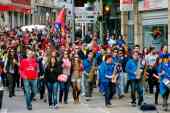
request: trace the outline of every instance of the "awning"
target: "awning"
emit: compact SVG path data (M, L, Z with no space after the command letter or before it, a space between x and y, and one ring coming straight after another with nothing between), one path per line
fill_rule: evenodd
M15 11L20 13L31 14L31 8L24 7L11 5L0 5L0 11Z

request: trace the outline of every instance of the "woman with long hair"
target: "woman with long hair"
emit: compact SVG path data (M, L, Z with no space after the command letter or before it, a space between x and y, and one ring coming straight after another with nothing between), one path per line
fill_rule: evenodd
M15 87L17 74L18 70L17 72L18 68L18 61L16 57L15 51L13 49L9 49L8 54L7 52L8 56L7 54L7 59L5 61L5 68L4 66L5 70L5 71L7 75L8 84L9 92L9 96L10 98L14 96L15 96Z
M64 51L64 54L62 59L62 63L63 73L62 73L65 77L63 78L66 78L62 80L64 81L60 81L60 93L59 102L62 103L63 101L62 101L64 97L64 102L66 105L68 103L67 99L68 101L68 97L70 82L70 76L71 66L71 62L67 51Z
M48 98L49 106L51 109L54 105L54 108L57 108L58 100L58 88L59 86L58 79L57 79L60 74L62 73L62 69L61 65L57 60L55 57L50 57L48 66L47 67L45 71L45 79L47 83L48 94Z

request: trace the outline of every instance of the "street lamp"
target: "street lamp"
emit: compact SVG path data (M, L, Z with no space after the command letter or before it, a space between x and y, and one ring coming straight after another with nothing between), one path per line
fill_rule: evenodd
M110 7L109 6L105 6L105 11L108 12L110 11Z

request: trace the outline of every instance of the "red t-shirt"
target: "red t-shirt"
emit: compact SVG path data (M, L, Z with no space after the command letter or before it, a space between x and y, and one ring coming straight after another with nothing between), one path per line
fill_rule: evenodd
M38 70L38 65L35 58L29 59L28 58L26 59L21 60L19 70L22 78L25 79L30 80L34 80L38 78L38 73L37 68Z

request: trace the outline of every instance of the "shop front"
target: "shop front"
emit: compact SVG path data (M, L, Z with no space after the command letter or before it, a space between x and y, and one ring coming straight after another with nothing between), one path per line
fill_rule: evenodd
M166 43L167 45L168 39L168 17L167 10L161 10L163 11L158 11L146 12L142 13L143 32L143 35L144 47L152 47L150 46L157 48L155 49L160 50L161 46L165 45Z
M31 24L31 11L32 13L31 5L31 1L29 0L11 0L7 3L5 3L0 1L0 13L1 17L0 22L1 26L7 26L8 28L12 28L18 26L29 24Z
M141 31L139 32L141 33L144 41L139 44L144 46L142 47L154 47L159 51L162 45L168 44L168 4L168 0L161 0L163 1L157 0L141 0L139 3L139 8L140 14L141 20L140 18L141 24L138 26L142 27ZM133 11L129 11L131 12L128 12L128 43L129 47L132 47L134 44L134 30Z

